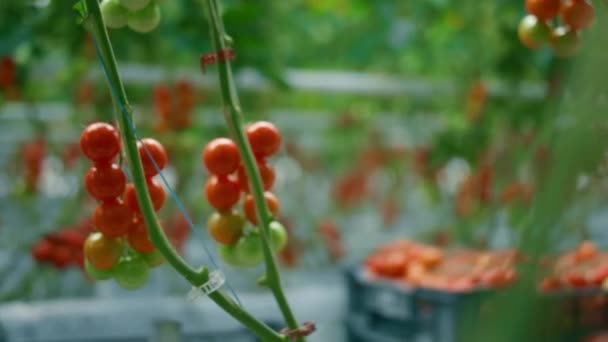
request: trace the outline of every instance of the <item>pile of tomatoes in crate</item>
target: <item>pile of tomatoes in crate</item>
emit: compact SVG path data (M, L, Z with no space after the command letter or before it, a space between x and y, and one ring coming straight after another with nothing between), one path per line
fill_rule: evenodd
M493 251L458 249L450 250L406 240L400 240L380 247L365 260L365 269L368 277L387 279L412 287L420 287L459 292L465 292L482 288L499 288L513 283L517 278L516 263L526 261L525 257L515 250L497 250ZM569 289L596 288L603 286L608 277L608 252L600 252L592 242L583 241L574 249L561 254L556 257L548 257L541 259L541 269L547 273L538 285L541 291L546 292Z

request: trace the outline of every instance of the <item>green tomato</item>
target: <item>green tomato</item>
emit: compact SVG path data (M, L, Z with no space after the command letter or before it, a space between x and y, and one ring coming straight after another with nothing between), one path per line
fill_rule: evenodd
M570 57L576 53L580 45L580 35L578 31L571 30L565 27L557 27L553 32L551 40L551 46L555 55L559 57Z
M140 33L146 33L151 31L156 28L159 24L161 19L161 14L160 7L155 2L151 2L148 6L138 11L129 13L128 20L128 26L133 30Z
M288 237L287 232L283 225L277 221L273 221L269 226L270 230L270 235L271 245L274 252L279 252L286 247L288 241Z
M152 252L148 253L142 253L140 254L148 266L153 267L157 267L161 265L165 262L165 259L163 255L156 249Z
M531 49L535 49L540 47L546 44L550 41L551 37L551 29L549 25L545 22L540 20L533 15L526 15L522 20L519 25L518 30L519 38L523 45Z
M102 15L105 23L107 27L115 29L121 28L127 25L129 14L128 10L120 4L118 0L103 0L100 6Z
M255 234L250 234L241 237L238 242L234 245L235 251L235 255L239 263L244 267L254 267L260 264L263 259L263 255L262 246L259 235Z
M237 267L241 266L236 256L236 252L235 245L227 245L219 244L218 247L218 253L220 257L221 257L223 261L232 266L236 266Z
M150 0L119 0L121 5L130 10L131 11L135 11L140 10L147 6L150 2Z
M121 259L116 267L114 276L117 283L126 290L135 290L145 285L149 275L148 266L142 257L135 255L134 256L124 257Z
M95 280L101 281L103 280L107 280L113 277L114 273L113 268L106 270L102 270L95 268L85 257L84 263L85 271L88 275L90 277Z

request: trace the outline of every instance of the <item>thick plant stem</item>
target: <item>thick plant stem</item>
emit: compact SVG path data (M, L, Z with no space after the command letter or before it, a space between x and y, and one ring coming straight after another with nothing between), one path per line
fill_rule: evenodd
M267 284L273 294L289 328L293 329L298 328L298 323L292 311L282 288L280 276L269 242L269 227L273 220L265 200L263 186L254 156L245 134L243 127L242 114L230 63L226 60L219 60L218 72L224 106L224 115L231 134L239 149L243 164L250 183L251 192L255 201L256 213L261 224L260 233L265 262ZM229 48L227 35L225 31L217 0L205 0L207 4L211 35L215 51L221 51ZM297 341L304 341L303 337Z
M83 0L86 7L86 16L84 20L84 24L94 38L107 78L114 102L117 108L120 104L125 107L117 109L117 119L127 160L136 194L151 241L172 267L194 286L198 287L209 280L209 274L207 268L193 269L175 250L164 233L157 219L146 185L146 180L139 155L135 133L131 126L133 125L130 106L118 70L112 47L100 10L98 0ZM208 296L220 307L251 330L264 341L273 342L287 341L286 337L279 334L247 312L222 291L216 291Z

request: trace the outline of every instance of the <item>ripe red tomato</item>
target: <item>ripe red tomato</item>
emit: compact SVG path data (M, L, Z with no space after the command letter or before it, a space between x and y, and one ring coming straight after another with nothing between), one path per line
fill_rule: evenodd
M120 140L117 130L111 125L106 123L99 122L88 125L82 132L80 139L80 146L83 153L91 160L96 163L107 163L117 156L120 150Z
M40 263L50 260L53 251L53 247L52 243L47 240L42 240L37 243L33 247L31 252L33 259Z
M281 142L281 136L278 129L270 122L262 121L249 125L246 129L246 134L254 154L259 157L267 157L273 155L279 150Z
M96 268L102 270L107 270L113 267L118 261L122 253L122 243L117 239L108 238L98 232L94 232L89 235L84 245L84 254L86 259Z
M149 194L155 211L160 210L163 206L166 199L166 193L163 186L158 182L150 178L149 178L146 183ZM138 202L134 185L130 183L126 186L126 190L124 196L125 203L129 209L136 213L141 213L141 209Z
M131 224L133 217L133 212L120 200L119 199L112 201L107 201L100 204L93 213L93 223L96 228L107 237L112 238L120 237L127 233Z
M259 173L262 180L264 190L266 191L270 190L273 186L275 181L275 172L273 168L264 160L257 161L257 164ZM248 193L250 192L248 180L244 167L240 166L238 170L238 182L240 187L244 192Z
M559 57L570 57L576 53L580 45L580 33L577 31L571 30L565 27L557 27L553 32L551 40L551 44L554 54Z
M103 200L115 198L123 194L126 183L126 177L122 169L117 164L107 165L93 166L87 172L85 178L85 184L86 188L93 198L100 200Z
M604 280L608 278L608 266L604 266L595 269L590 272L589 277L589 281L594 285L599 287L603 284Z
M229 245L236 243L242 235L245 222L244 218L240 215L234 212L222 213L215 212L208 218L208 230L213 239L219 243Z
M214 208L220 211L224 211L232 208L239 201L241 192L237 183L227 177L222 177L212 176L207 182L205 188L206 197L210 205Z
M119 285L125 289L130 290L135 290L145 285L149 276L149 271L148 266L141 256L133 255L121 259L114 271L114 278Z
M568 284L573 287L578 288L584 287L588 285L587 279L581 274L577 272L573 272L566 274L564 277L564 281Z
M207 144L203 152L203 164L211 174L220 176L232 174L239 167L240 158L238 149L235 143L231 140L227 138L216 138Z
M245 215L250 222L255 225L257 224L257 217L254 199L252 195L247 195L243 206ZM267 190L264 194L265 199L269 210L273 216L277 216L279 212L280 206L279 199L272 193Z
M167 155L166 151L161 143L154 139L150 138L145 138L140 142L138 142L138 147L141 160L144 172L147 177L151 177L156 175L158 173L154 165L154 161L159 170L161 170L166 166L167 162ZM149 159L151 155L152 159Z
M69 247L62 245L58 245L53 248L51 257L51 261L56 268L62 269L69 265L72 258L72 253Z
M525 5L526 9L530 14L534 15L540 19L545 20L551 19L557 15L560 9L561 4L561 0L526 0Z
M561 7L561 16L564 23L572 29L575 30L583 29L591 24L594 18L595 13L594 9L593 4L586 0L569 0Z
M152 242L149 237L144 221L140 219L135 219L132 223L128 233L128 241L130 246L136 251L142 253L149 253L154 252L155 248Z
M518 30L519 38L523 45L530 49L536 49L550 42L552 32L550 26L544 21L540 20L533 15L526 15L519 24Z

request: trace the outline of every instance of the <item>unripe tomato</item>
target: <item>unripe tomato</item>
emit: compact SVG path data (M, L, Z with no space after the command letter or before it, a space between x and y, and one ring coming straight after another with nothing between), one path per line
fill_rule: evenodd
M266 191L271 190L274 184L275 180L275 171L266 161L262 160L257 162L257 164L264 190ZM244 167L240 166L238 170L238 182L240 187L244 192L248 193L250 192L248 180Z
M278 129L270 122L262 121L249 125L246 129L247 138L255 155L259 157L268 157L274 154L279 150L281 142L281 136Z
M165 258L164 257L158 250L159 249L155 249L154 251L147 253L141 253L141 257L142 257L149 267L157 267L161 265L165 262Z
M287 245L288 241L288 236L287 232L285 228L281 223L277 221L272 221L269 227L270 229L270 240L273 251L278 252L282 251Z
M239 240L234 246L235 250L235 256L240 266L245 267L254 267L258 265L262 262L263 258L263 253L260 239L259 235L255 234L251 234L242 236Z
M133 256L123 257L115 268L114 277L117 283L126 290L135 290L144 286L148 279L149 273L148 266L141 256Z
M550 41L552 32L550 26L546 22L538 20L538 18L532 15L528 15L524 17L520 23L518 30L519 37L522 44L528 48L533 49L539 48Z
M551 19L557 15L560 9L561 4L561 0L526 0L525 5L527 12L537 17L542 20L547 20Z
M166 151L162 144L156 140L151 138L144 138L138 144L138 148L144 172L146 177L150 177L154 176L158 173L154 164L154 162L160 171L166 166L167 162L167 156ZM152 159L149 159L151 155Z
M218 254L223 261L228 264L232 266L238 267L241 266L239 260L237 259L235 245L225 245L222 244L218 245Z
M126 234L130 227L133 217L133 213L122 201L117 199L117 200L104 202L97 207L93 214L93 224L101 233L110 238L115 238Z
M219 211L224 211L230 209L239 202L241 192L237 183L227 177L221 177L213 176L206 182L205 190L206 198L211 206Z
M89 235L84 245L84 250L85 258L96 268L102 270L107 270L113 267L118 261L122 252L122 246L120 240L105 237L100 232L94 232Z
M149 253L154 252L155 248L152 242L149 237L147 229L143 220L139 219L135 219L132 224L129 230L127 239L131 247L136 251L142 253Z
M206 168L211 174L221 176L229 175L230 174L237 170L240 162L240 158L238 149L235 143L231 140L227 138L216 138L207 144L203 152L203 163Z
M120 5L124 6L126 8L131 11L136 11L142 9L147 6L150 2L152 0L119 0Z
M141 33L147 33L155 29L159 25L161 18L161 13L159 5L156 2L152 1L144 8L140 10L133 12L129 13L128 22L128 26L134 31Z
M242 235L245 222L244 218L240 215L234 212L222 213L215 212L208 218L208 230L213 239L219 243L229 245L236 243Z
M128 17L128 10L124 7L121 4L118 0L103 0L100 5L101 12L105 23L107 27L115 29L121 28L127 25Z
M595 13L593 5L589 1L585 0L568 0L562 7L561 11L561 15L563 22L573 30L577 30L585 28L591 24L594 18Z
M147 189L153 205L155 211L159 211L163 206L166 199L166 193L163 186L153 179L149 178L146 183ZM128 184L126 187L125 193L124 195L125 203L129 209L136 213L141 213L141 209L138 202L136 193L135 188L133 184Z
M94 162L98 162L103 163L111 160L117 156L120 150L120 140L117 130L111 125L106 123L98 122L88 125L82 132L80 139L80 147L85 156Z
M87 172L85 176L85 185L87 190L91 195L93 197L98 200L104 200L118 197L118 196L122 195L125 189L126 181L126 177L122 169L116 164L93 166Z
M257 225L257 215L255 205L255 201L252 195L247 195L243 206L245 214L247 218L252 224ZM272 192L266 191L264 195L268 208L270 212L273 216L277 216L279 212L280 206L279 200Z
M111 268L107 270L102 270L95 268L85 257L84 264L84 268L86 273L91 279L96 280L102 281L103 280L107 280L113 277L113 268Z
M551 44L554 54L559 57L570 57L576 53L580 45L580 35L578 31L569 30L568 28L564 27L557 27L553 32L551 40Z

